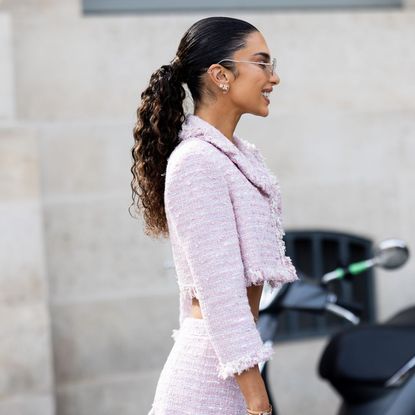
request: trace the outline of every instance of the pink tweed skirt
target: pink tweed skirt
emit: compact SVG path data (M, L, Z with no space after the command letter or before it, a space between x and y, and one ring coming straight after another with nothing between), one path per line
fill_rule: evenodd
M157 385L152 407L148 415L246 415L246 408L244 398L234 377L223 380L218 377L218 360L207 333L204 320L187 316L184 320L181 328L175 337L175 342L162 369Z

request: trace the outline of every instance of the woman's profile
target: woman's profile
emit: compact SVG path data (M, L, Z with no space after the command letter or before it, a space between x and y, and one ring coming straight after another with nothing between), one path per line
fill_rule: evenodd
M249 114L266 117L269 111L270 94L279 81L270 51L261 32L248 22L229 17L209 17L196 22L183 34L175 58L152 74L148 87L142 92L134 133L132 180L133 204L143 215L146 235L169 237L171 245L180 296L179 329L173 331L174 344L160 374L149 415L219 415L271 414L272 410L258 365L272 357L272 346L263 343L256 325L260 299L264 283L274 288L297 279L296 271L284 249L280 193L277 180L267 167L264 159L255 145L235 134L235 129L242 115ZM184 84L189 89L194 105L193 114L185 114L183 104L186 95Z

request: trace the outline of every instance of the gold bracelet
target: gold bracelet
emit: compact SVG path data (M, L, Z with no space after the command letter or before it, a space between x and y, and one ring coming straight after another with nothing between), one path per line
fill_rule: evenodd
M272 406L270 403L269 406L267 410L263 411L254 411L247 408L247 415L272 415Z

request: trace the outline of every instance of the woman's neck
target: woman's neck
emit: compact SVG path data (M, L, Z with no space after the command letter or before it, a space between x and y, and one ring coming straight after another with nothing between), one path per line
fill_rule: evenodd
M209 108L205 109L202 108L195 110L194 116L195 115L207 122L213 126L217 129L226 137L233 143L234 143L233 137L236 126L240 119L240 115L226 114L222 112L216 112Z

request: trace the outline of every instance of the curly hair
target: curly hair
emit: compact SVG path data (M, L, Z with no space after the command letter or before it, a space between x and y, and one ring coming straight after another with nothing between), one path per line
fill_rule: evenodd
M179 142L179 134L185 118L183 104L186 94L183 84L188 86L195 108L203 101L204 95L209 93L202 80L209 66L226 58L231 58L234 53L245 46L247 35L258 30L251 24L239 19L224 17L211 17L200 20L192 25L182 37L175 57L169 65L163 65L152 74L148 85L141 95L141 101L137 111L137 120L133 129L134 144L131 150L133 161L130 171L133 177L131 182L132 200L129 210L134 206L136 212L142 214L145 226L144 231L146 235L156 237L169 237L164 201L165 176L168 159ZM234 66L231 62L224 66L234 71Z

